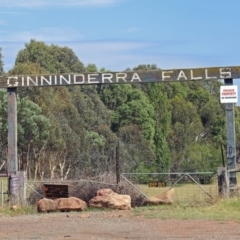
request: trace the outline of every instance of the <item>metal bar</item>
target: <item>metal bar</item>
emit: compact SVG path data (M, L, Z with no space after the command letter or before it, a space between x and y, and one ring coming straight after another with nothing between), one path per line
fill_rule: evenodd
M173 184L169 189L169 190L173 188L186 174L183 174L178 180L178 181Z
M125 180L138 191L146 198L149 200L149 198L138 188L133 184L126 178L121 174L121 177Z
M1 170L5 164L6 162L7 161L3 161L2 165L0 167L0 172Z
M240 172L240 169L232 169L228 170L229 173L233 173Z
M202 188L200 184L195 181L190 175L187 175L193 182L197 184L199 188L201 188L212 200L212 196Z
M36 193L41 197L44 198L44 196L39 193L34 189L26 183L26 184L30 189Z
M2 202L1 206L3 207L3 181L1 181L1 204Z
M147 175L145 174L150 175L170 175L168 174L177 175L188 174L192 175L203 174L214 174L214 172L196 172L192 173L186 172L175 172L173 173L120 173L123 175Z
M101 182L94 181L82 180L76 180L72 181L57 181L59 182L53 181L28 181L28 183L34 183L32 184L37 183L50 183L55 184L64 183L81 182L91 183L100 184L112 186L118 186L118 184L113 184Z
M0 174L0 177L8 177L8 174Z

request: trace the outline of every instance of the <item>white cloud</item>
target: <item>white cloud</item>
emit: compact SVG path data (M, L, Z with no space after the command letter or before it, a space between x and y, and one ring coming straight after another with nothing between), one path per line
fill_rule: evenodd
M58 7L77 6L108 6L124 0L10 0L12 1L6 0L0 0L0 3L1 7L11 7L11 8L15 7L30 8L43 7L54 6Z
M77 40L81 40L83 39L83 35L78 31L74 29L70 28L42 28L40 29L35 29L34 31L30 31L18 32L10 34L2 34L1 41L16 42L29 42L31 38L32 39L36 39L38 41L43 41L48 43L57 42L73 41Z

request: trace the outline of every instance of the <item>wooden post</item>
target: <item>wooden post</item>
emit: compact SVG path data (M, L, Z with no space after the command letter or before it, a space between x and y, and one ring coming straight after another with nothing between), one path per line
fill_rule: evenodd
M235 169L236 169L236 152L235 133L235 118L234 103L226 103L225 106L226 116L226 120L227 140L227 164L228 170ZM237 185L237 181L236 172L229 173L230 189L235 189ZM233 79L224 79L225 85L233 85Z
M19 202L21 205L25 205L26 203L26 181L27 183L26 172L24 171L19 171L17 174L19 178Z
M120 173L119 158L119 140L116 147L116 183L119 184L120 182Z
M228 171L226 167L219 167L218 170L218 191L219 195L225 198L228 198L229 196L230 188L229 179L229 175Z
M18 169L17 156L17 105L16 92L16 88L8 88L8 93L7 97L8 105L8 167L9 181L8 188L10 204L13 205L17 205L19 200L18 195L19 188L18 185L19 185L17 173Z
M3 208L4 200L4 188L3 181L1 181L1 205Z

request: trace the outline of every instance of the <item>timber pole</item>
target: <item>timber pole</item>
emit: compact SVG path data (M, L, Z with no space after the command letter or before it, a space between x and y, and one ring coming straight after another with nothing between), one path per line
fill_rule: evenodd
M236 152L235 133L235 118L234 103L227 103L225 104L226 118L227 140L227 164L228 170L236 169ZM236 172L230 172L229 175L229 179L230 189L234 189L237 187L237 183ZM233 85L233 79L224 79L225 86L226 85Z
M116 183L119 184L120 182L120 162L119 164L120 159L119 155L120 155L119 153L120 149L120 145L119 140L118 140L116 148Z
M18 204L18 188L19 183L17 173L18 169L17 152L17 99L16 88L8 88L7 94L8 108L8 167L9 183L8 188L10 204L14 205Z

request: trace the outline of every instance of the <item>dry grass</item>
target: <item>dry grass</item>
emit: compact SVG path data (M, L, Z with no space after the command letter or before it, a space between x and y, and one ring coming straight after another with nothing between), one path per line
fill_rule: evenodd
M217 220L226 221L230 220L235 221L240 221L240 202L239 198L231 198L227 199L218 199L214 204L204 205L196 205L192 206L184 204L163 205L157 206L146 207L134 208L134 214L144 216L148 218L172 219L190 219L213 220Z
M175 199L176 202L198 202L207 201L211 199L215 199L218 198L218 193L217 184L201 185L200 184L201 188L197 185L194 183L188 183L186 184L178 185L174 187L174 191ZM154 187L148 187L148 185L138 185L139 190L149 197L154 196L158 194L163 193L169 190L171 188L169 187L160 187L162 188ZM202 187L204 191L201 189Z

